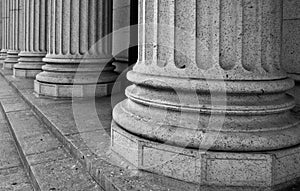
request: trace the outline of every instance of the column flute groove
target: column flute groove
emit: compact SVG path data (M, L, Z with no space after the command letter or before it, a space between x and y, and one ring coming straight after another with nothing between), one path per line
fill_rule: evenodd
M20 0L9 0L9 13L10 17L9 26L8 25L10 35L9 36L9 44L6 58L4 61L3 68L11 69L12 70L14 65L18 63L19 58L18 54L20 50L20 45L19 36L22 31L19 30L20 20L20 16L22 9Z

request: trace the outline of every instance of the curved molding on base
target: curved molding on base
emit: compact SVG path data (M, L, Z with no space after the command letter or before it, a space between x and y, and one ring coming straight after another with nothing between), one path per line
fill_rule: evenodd
M10 69L12 70L14 65L18 63L19 56L18 55L19 52L18 51L14 51L8 50L6 59L4 61L3 65L3 69Z

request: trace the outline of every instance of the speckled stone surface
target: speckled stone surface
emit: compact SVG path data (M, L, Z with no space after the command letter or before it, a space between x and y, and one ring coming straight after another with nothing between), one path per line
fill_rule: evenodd
M295 96L296 101L299 106L300 102L300 97L299 99L300 91L299 83L300 79L300 52L300 14L300 2L296 0L289 0L287 1L283 1L284 5L283 14L284 18L283 23L283 57L282 64L284 68L290 75L290 77L296 81L296 85L290 93Z
M10 99L8 94L4 99L0 99L2 111L4 112L15 141L23 163L28 174L29 174L35 189L40 190L102 190L102 189L83 168L83 166L74 159L70 155L61 143L47 130L45 126L36 116L27 104L26 102L22 102L22 99L8 84L1 81L1 88L11 91L11 99L25 107L11 107L12 102L6 100ZM13 158L8 157L9 153L3 150L4 156L3 158L10 161L0 162L7 165L14 164L14 160L18 159L17 157ZM2 144L4 149L10 147L6 144ZM26 190L26 186L19 189L22 190ZM17 151L15 151L15 155L17 155ZM20 160L17 161L20 165ZM8 110L4 108L10 108ZM20 100L15 100L19 98Z
M76 123L74 117L74 111L72 108L72 101L68 100L56 100L41 98L37 98L32 94L33 90L29 85L26 90L21 87L31 81L30 79L20 80L10 77L11 73L5 78L11 82L12 87L20 87L18 91L23 98L30 104L37 115L47 126L71 153L74 157L82 163L84 170L90 173L95 180L106 190L128 190L132 191L137 190L147 191L152 190L162 191L160 190L189 191L193 190L210 191L217 191L221 190L230 191L264 191L268 188L250 187L199 186L199 184L194 184L184 181L180 181L153 173L149 173L145 171L140 171L125 160L111 152L109 144L110 140L110 129L111 113L110 98L106 97L96 100L97 113L98 117L88 115L91 102L82 100L74 103L81 109L78 114L84 119L88 119L89 123ZM50 162L56 155L58 160L65 159L65 157L60 149L56 149L45 153L28 157L28 161L34 164L40 164L44 161ZM178 159L173 162L180 162L181 168L186 163L182 163L190 160L183 155ZM170 165L166 165L158 170L167 172L168 175L177 173L169 170ZM103 132L102 129L96 121L100 119L103 124L104 128L107 133ZM182 174L186 176L190 175L192 171L185 171L181 169ZM148 154L159 152L154 148L151 150L147 148ZM149 160L145 160L149 164L153 162L150 157ZM131 147L127 154L133 151L134 147ZM278 187L272 190L277 190L281 187L277 186ZM187 166L192 166L191 161ZM285 191L291 190L289 189L282 189ZM126 142L121 146L126 146ZM166 151L165 156L169 155ZM119 98L123 99L124 95ZM189 152L188 156L192 156ZM216 171L221 169L215 169Z
M168 176L181 180L207 185L273 187L283 183L291 184L300 177L299 160L300 130L300 122L297 114L290 112L295 105L294 98L286 93L294 87L294 81L290 79L281 67L283 6L283 0L213 1L200 0L191 2L187 0L178 1L167 0L165 1L140 1L139 27L139 61L127 75L128 80L134 84L126 89L127 99L118 104L113 111L114 124L111 137L114 151L140 169L146 169L151 172Z
M2 110L0 113L0 154L1 152L0 159L0 190L7 191L33 191L33 188L29 179L22 164L17 150L13 139L9 132L8 124L4 116ZM3 82L0 82L1 88Z
M19 30L26 31L23 37L24 44L19 54L19 58L18 62L14 67L13 72L14 70L14 76L17 77L33 78L42 71L42 67L45 63L42 62L43 57L45 57L46 53L46 36L47 22L46 18L47 8L47 2L39 0L32 3L28 0L24 0L24 18L25 16L24 23L23 27ZM30 15L34 15L36 19L29 19ZM34 36L38 36L38 38L31 38Z
M49 48L43 61L45 64L42 68L43 71L36 76L35 91L38 95L60 98L69 97L89 97L95 95L96 88L96 96L104 96L109 95L114 82L119 75L114 71L115 67L111 64L113 60L112 49L111 45L112 37L103 38L113 30L111 26L112 20L112 1L107 0L99 1L89 1L84 2L73 0L69 2L56 0L49 4L49 19L57 22L49 22ZM66 9L61 9L62 6ZM60 32L62 29L63 33Z

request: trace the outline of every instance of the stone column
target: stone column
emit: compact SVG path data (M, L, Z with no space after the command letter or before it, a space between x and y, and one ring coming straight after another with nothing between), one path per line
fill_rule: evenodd
M30 0L24 0L24 17L23 21L25 24L22 30L24 31L24 49L19 53L19 57L18 64L14 65L14 77L24 77L33 78L42 71L42 67L45 63L41 60L46 56L46 26L47 28L46 17L47 9L46 0L38 0L34 1Z
M2 38L3 31L3 26L2 25L3 21L2 10L3 4L1 0L0 2L0 28L1 26L0 33L0 50L2 50L2 44L3 36ZM0 63L2 61L1 54L0 56Z
M291 92L296 99L297 105L300 106L300 1L296 0L290 0L288 1L284 1L284 9L283 13L284 17L283 24L283 65L284 69L288 72L290 77L295 80L296 84L295 88Z
M284 183L291 184L292 180L300 177L300 135L299 121L290 111L294 106L294 99L285 93L295 85L281 69L282 0L246 0L242 1L224 0L168 0L164 1L154 0L145 1L139 0L139 7L139 42L139 61L127 77L134 84L126 89L128 99L118 104L113 110L112 139L112 150L137 167L141 169L178 179L203 185L230 186L270 187Z
M46 57L42 60L47 63L42 68L44 71L36 76L35 87L35 91L38 95L42 95L56 97L80 97L93 96L95 92L92 90L96 87L96 95L101 96L110 94L113 83L117 77L117 73L113 72L114 68L111 64L112 59L111 46L111 38L107 38L98 44L97 41L109 34L112 29L112 1L108 0L89 0L85 1L77 0L50 0L49 9L50 13L49 22L49 45ZM101 74L98 80L100 72Z
M20 32L19 27L19 16L21 8L20 6L21 0L9 0L9 12L10 18L9 26L9 34L10 32L9 39L9 45L7 53L7 56L4 62L3 67L9 69L13 69L13 65L17 64L18 62L19 56L18 58L19 48L19 36Z
M0 53L0 62L3 63L7 55L8 41L7 42L8 37L8 33L7 28L8 30L7 24L9 21L8 9L8 0L2 0L1 10L2 14L1 13L2 21L1 27L2 33L1 32L2 38L2 42Z

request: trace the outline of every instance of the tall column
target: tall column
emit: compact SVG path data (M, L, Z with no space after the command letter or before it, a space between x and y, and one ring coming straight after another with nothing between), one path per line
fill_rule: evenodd
M92 96L95 92L93 90L96 85L96 95L101 96L110 94L113 83L117 77L117 73L113 72L114 68L111 64L112 59L111 46L111 38L107 38L100 43L96 43L112 31L112 1L108 0L89 0L85 1L77 0L50 0L49 11L50 11L49 24L49 45L46 57L42 60L47 64L42 67L43 72L36 76L35 87L35 91L38 95L42 95L56 97L81 97ZM101 74L98 80L100 72Z
M7 28L8 30L7 24L9 21L8 9L8 0L2 0L1 8L2 14L1 13L2 21L1 27L2 33L1 32L2 38L2 44L0 52L0 62L3 63L7 55L8 42L7 41L8 37L8 33Z
M24 0L24 17L23 22L25 23L22 30L24 31L24 49L19 53L19 57L18 64L14 65L14 77L23 77L34 78L38 73L42 72L42 67L45 63L41 60L46 56L46 29L47 25L46 21L47 5L46 0L38 0L34 1L30 0Z
M283 65L284 69L288 72L291 78L295 80L296 84L295 88L291 92L296 99L297 105L300 106L300 1L296 0L291 0L289 1L284 1L284 9L283 13L284 17L283 24Z
M1 0L0 2L0 28L1 26L0 33L0 50L2 50L2 45L3 35L2 37L3 32L3 28L2 24L3 22L2 9L3 5ZM2 63L1 60L2 62L2 58L0 53L0 63Z
M294 106L294 99L285 93L295 85L281 69L282 0L245 0L241 1L225 0L168 0L164 1L154 0L145 1L139 0L139 61L127 77L134 84L126 89L128 99L118 104L113 110L112 139L112 150L134 165L141 169L190 182L198 183L202 185L270 187L284 183L291 184L292 180L300 177L300 146L300 136L299 120L290 111Z
M21 8L20 6L21 0L9 0L9 12L10 18L9 26L9 34L10 32L9 39L9 45L7 53L7 56L4 62L3 67L9 69L13 69L13 65L17 64L18 62L19 56L18 58L19 48L19 36L20 32L19 27L19 16Z

